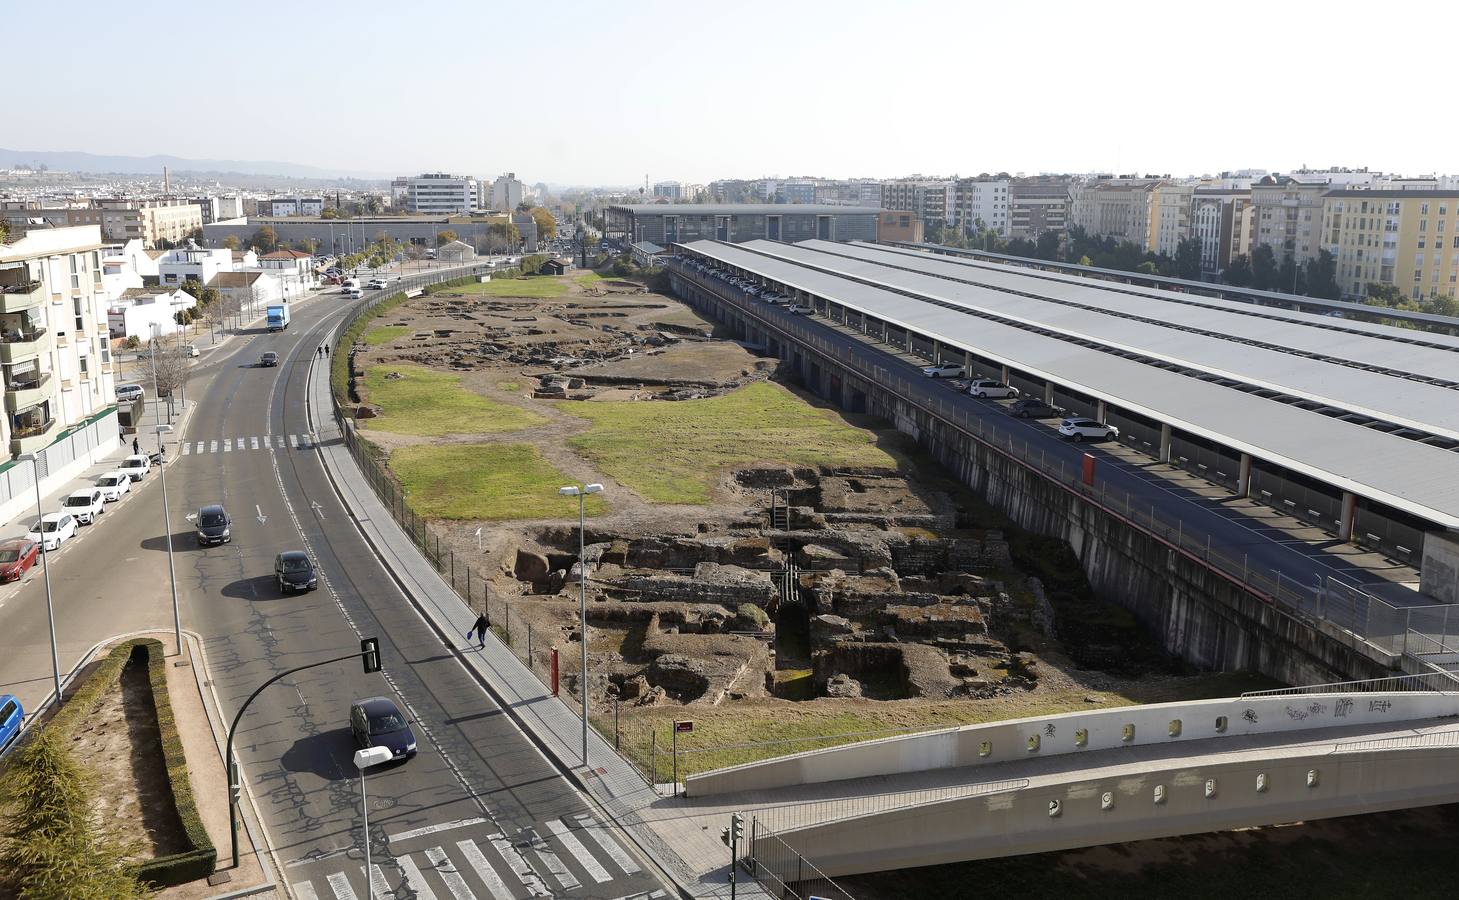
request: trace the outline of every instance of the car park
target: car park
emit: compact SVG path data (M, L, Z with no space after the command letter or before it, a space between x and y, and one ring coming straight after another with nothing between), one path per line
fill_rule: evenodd
M313 563L305 551L284 551L276 556L275 574L279 592L284 593L290 591L305 591L314 590L317 586L317 574Z
M922 368L922 372L924 376L932 378L939 378L943 377L956 378L963 376L963 367L955 364L939 364Z
M262 367L275 367L279 365L279 357L276 351L266 351L261 356L259 365Z
M0 752L4 752L17 741L21 733L24 717L23 708L18 698L10 694L0 695Z
M1087 439L1100 440L1117 438L1119 434L1118 429L1112 426L1087 417L1071 417L1063 420L1058 429L1060 435L1077 443Z
M74 515L79 523L87 525L94 523L104 511L105 500L102 491L97 487L78 489L69 494L62 505L64 511Z
M986 379L976 379L970 383L967 393L978 398L998 398L1017 397L1019 393L1017 389L998 381Z
M360 748L383 747L389 749L394 759L398 760L411 758L417 754L417 743L408 721L394 701L385 697L374 697L355 701L350 708L350 727L356 746Z
M1022 397L1008 407L1009 412L1013 415L1020 418L1048 418L1062 416L1065 412L1060 408L1052 405L1040 398L1032 397Z
M151 461L147 455L136 454L125 457L117 470L128 475L132 482L140 482L146 474L150 473Z
M40 550L38 543L27 538L13 538L0 542L0 581L9 582L19 580L35 564Z
M68 512L54 512L45 514L39 522L33 523L25 536L26 539L35 542L44 542L44 551L51 552L57 550L63 542L74 536L77 530L77 519Z
M223 506L219 504L210 504L200 508L194 519L197 539L200 546L231 542L231 520Z
M120 500L123 495L129 492L131 479L127 472L119 471L112 471L99 476L96 482L97 488L102 492L104 500L108 502L114 502Z

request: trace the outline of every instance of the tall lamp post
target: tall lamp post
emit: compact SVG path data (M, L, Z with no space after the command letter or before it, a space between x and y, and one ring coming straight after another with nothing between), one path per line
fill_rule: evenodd
M159 458L158 465L161 484L169 576L174 617L175 643L178 654L182 654L180 626L180 613L174 564L172 534L170 524L170 514L166 481L166 464L163 434L172 430L170 425L165 426L161 424L160 399L158 395L158 379L156 367L156 338L154 337L152 351L149 355L154 382L154 404L156 429L158 440Z
M43 515L38 458L38 454L28 453L19 455L18 460L30 460L33 470L33 479L35 483L38 522L37 527L40 537L42 563L46 593L46 602L52 654L54 690L58 707L62 700L62 689L59 671L59 665L51 586L48 567L48 556L43 528Z
M587 495L603 491L603 485L598 483L582 485L565 486L559 489L559 494L565 496L577 496L579 500L579 549L578 564L580 572L580 630L582 663L581 670L581 686L583 714L582 731L582 761L585 768L589 765L588 742L589 719L588 678L588 634L586 618L586 571L584 538L585 524L584 500Z
M378 746L358 750L354 754L353 761L359 772L360 778L362 816L363 821L364 870L367 886L367 900L375 900L374 884L371 863L371 846L368 819L368 806L366 794L366 769L390 761L393 755L388 747Z

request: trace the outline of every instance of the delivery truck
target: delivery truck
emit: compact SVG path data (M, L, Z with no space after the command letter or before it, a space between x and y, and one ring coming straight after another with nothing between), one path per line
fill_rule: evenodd
M289 307L287 303L281 304L271 304L267 306L267 327L270 332L279 331L287 329L290 319Z

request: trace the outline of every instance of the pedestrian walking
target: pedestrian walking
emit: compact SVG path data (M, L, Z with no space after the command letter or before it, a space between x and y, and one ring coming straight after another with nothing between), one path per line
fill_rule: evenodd
M489 617L488 619L487 612L484 608L471 627L465 634L468 641L471 639L473 633L476 634L478 642L478 649L484 649L485 636L490 626Z
M137 455L140 454L140 449L139 440L134 436L132 443L133 455Z

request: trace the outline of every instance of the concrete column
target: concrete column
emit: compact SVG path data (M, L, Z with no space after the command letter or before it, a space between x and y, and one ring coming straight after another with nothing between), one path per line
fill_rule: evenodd
M1044 401L1052 407L1054 399L1054 385L1050 382L1046 382L1044 388Z
M1161 423L1160 437L1159 460L1165 463L1169 463L1171 459L1171 445L1172 427L1167 423Z
M964 351L963 356L964 375L970 378L972 377L973 365L972 353L969 351Z
M1341 507L1341 514L1338 535L1339 540L1346 542L1351 541L1355 522L1356 502L1355 494L1345 491L1342 496Z
M904 331L904 346L907 353L912 353L913 349L913 338L912 333L909 329Z
M1252 459L1250 454L1242 453L1240 459L1240 465L1237 490L1238 495L1242 497L1249 497L1251 494L1251 471Z
M1010 368L1006 365L1001 366L1001 377L1000 379L1003 384L1008 384L1010 377Z
M940 343L934 339L931 343L931 349L932 363L937 365L940 361Z
M1107 407L1106 401L1099 400L1097 404L1097 420L1102 423L1106 423Z

